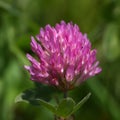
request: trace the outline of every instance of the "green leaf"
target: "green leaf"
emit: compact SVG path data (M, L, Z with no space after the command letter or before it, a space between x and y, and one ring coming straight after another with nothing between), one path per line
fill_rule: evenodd
M56 111L56 107L49 103L41 99L37 99L38 102L48 109L52 112L55 113Z
M20 93L15 99L15 103L22 102L30 103L28 102L30 101L28 101L23 98L24 94L25 93Z
M84 103L88 100L91 94L92 93L88 93L78 104L74 106L72 113L76 112Z
M58 106L57 109L56 113L57 115L65 118L69 116L73 110L75 103L73 99L71 98L66 98L62 100Z
M24 102L29 103L33 105L40 105L38 101L37 100L39 97L35 94L38 92L34 89L29 89L21 93L16 97L15 102L15 103L20 102Z
M42 105L49 110L58 116L65 118L69 116L79 109L83 104L87 101L91 94L90 93L85 97L76 105L75 106L75 101L71 98L66 98L62 99L62 101L57 105L59 106L55 106L51 104L50 103L45 101L41 99L37 96L36 95L36 90L33 89L29 90L31 89L27 90L17 96L15 100L16 104L18 102L23 102L30 103L34 105L40 105L40 104Z
M36 97L36 92L38 91L34 90L29 90L31 89L27 90L22 93L21 93L16 97L15 102L15 103L19 102L23 102L30 103L34 105L40 105L40 104L47 108L48 109L55 114L56 110L56 107L49 103L43 100L38 97Z
M31 93L33 92L30 93L30 91L28 92L29 91L25 92L27 91L20 93L15 99L15 103L21 102L30 103L34 105L38 105L37 101L35 99L32 95Z

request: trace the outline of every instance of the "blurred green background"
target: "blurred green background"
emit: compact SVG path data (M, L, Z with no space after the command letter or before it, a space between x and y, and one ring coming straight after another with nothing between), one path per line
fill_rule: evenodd
M72 21L80 26L80 30L84 33L87 33L89 38L92 43L92 47L97 49L98 51L97 57L100 61L100 65L103 69L101 74L89 80L84 83L79 87L69 93L70 96L74 98L77 102L90 91L92 94L91 98L88 101L75 115L77 120L120 120L120 0L0 0L0 120L53 120L53 115L48 110L41 106L37 107L29 104L21 103L15 104L14 102L15 98L19 93L28 88L33 88L34 86L33 82L29 80L29 74L24 70L23 65L25 64L29 64L27 59L25 55L27 52L31 53L30 46L30 36L38 34L40 27L44 27L47 23L48 24L54 25L64 19L67 22ZM58 93L49 87L45 87L40 85L41 89L39 94L46 96L55 96L60 94L58 91ZM53 99L48 99L51 101Z

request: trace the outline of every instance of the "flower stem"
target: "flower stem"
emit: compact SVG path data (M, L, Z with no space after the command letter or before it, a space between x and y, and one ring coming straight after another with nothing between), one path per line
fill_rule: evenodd
M68 96L68 92L66 91L64 91L64 98L67 98Z

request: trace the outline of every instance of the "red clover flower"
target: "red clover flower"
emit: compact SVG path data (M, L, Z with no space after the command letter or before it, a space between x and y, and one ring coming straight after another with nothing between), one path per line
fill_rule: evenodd
M56 24L55 27L51 27L50 25L46 25L44 29L42 28L40 29L40 33L36 36L37 42L34 37L31 37L31 47L37 58L32 57L30 54L27 54L27 57L31 63L31 66L25 66L25 67L29 72L31 76L31 80L45 84L51 85L56 87L64 91L72 89L76 86L80 85L80 83L93 76L94 76L102 71L100 67L98 67L99 63L100 62L96 60L96 49L91 50L91 44L86 34L82 34L79 29L77 25L70 22L71 23L66 23L62 20L60 24Z

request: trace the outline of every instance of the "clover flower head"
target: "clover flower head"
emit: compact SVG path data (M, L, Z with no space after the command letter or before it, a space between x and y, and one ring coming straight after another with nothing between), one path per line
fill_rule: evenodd
M36 57L34 57L27 53L27 57L31 63L31 65L29 66L25 66L25 67L29 72L31 76L31 80L50 85L54 86L62 90L69 90L79 85L84 81L89 78L101 72L101 68L97 66L99 65L99 61L96 60L96 49L91 50L91 44L86 34L82 34L79 29L79 27L71 22L70 23L66 23L62 20L60 24L56 24L55 27L51 27L50 25L46 25L45 28L40 28L40 33L36 36L36 40L34 37L31 37L31 47L33 52L35 53Z

